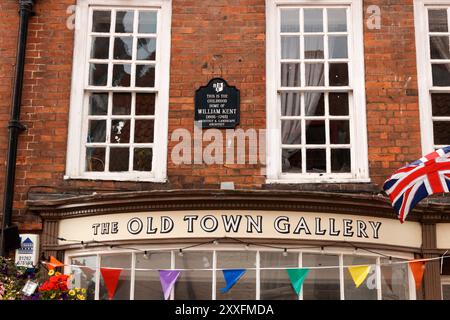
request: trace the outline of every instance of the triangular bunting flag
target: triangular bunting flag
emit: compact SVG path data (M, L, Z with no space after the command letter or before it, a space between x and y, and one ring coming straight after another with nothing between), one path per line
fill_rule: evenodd
M355 284L356 288L358 288L366 278L370 270L370 265L364 266L354 266L348 267L348 271L349 271L353 280Z
M119 278L122 271L122 269L118 269L100 268L101 274L108 292L109 300L111 300L115 294L118 283Z
M225 293L229 291L245 273L247 269L230 269L226 270L223 270L223 275L226 283L226 287L222 288L221 289L221 293Z
M170 294L177 280L181 273L180 271L174 270L160 270L159 272L160 276L160 280L165 300L169 300Z
M419 288L421 285L425 269L425 262L423 261L412 261L414 262L409 262L409 265L413 274L414 279L416 284L416 288Z
M54 257L52 256L50 256L50 260L47 264L47 265L50 271L51 270L52 270L57 267L61 267L65 265Z
M286 269L286 270L291 281L292 286L297 295L299 295L304 281L309 273L310 269L302 268L298 268L296 269Z

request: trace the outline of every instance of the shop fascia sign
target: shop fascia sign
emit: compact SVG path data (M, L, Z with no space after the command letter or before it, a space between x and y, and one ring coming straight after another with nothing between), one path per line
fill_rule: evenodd
M159 234L168 236L181 230L188 234L211 234L221 231L230 235L243 233L250 234L263 234L267 229L278 234L307 235L339 237L337 236L379 239L380 230L383 222L372 220L365 221L359 219L315 217L311 220L301 216L294 219L285 215L281 215L268 219L262 215L232 214L215 215L211 214L202 215L196 214L189 214L174 218L169 215L140 217L132 217L124 223L118 221L98 222L91 225L92 236L99 236L113 234L119 234L123 228L128 235L133 236L145 234L150 236Z

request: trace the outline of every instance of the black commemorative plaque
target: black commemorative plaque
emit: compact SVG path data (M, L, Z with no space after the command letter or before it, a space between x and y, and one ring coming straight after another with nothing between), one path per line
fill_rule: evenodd
M205 86L200 87L196 92L195 97L195 122L198 127L205 128L234 128L239 124L240 118L240 92L235 86L229 86L225 80L220 78L214 78Z

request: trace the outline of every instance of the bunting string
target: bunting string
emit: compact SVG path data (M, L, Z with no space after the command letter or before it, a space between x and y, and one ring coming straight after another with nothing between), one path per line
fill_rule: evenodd
M173 268L175 269L167 268L163 269L159 268L158 269L154 268L126 268L104 267L91 267L83 265L65 264L61 264L61 266L69 267L74 268L88 268L94 270L102 268L106 268L114 270L125 270L132 271L130 270L141 271L155 271L166 270L189 271L210 271L217 270L215 271L231 270L236 268L188 268L190 269L182 268ZM406 264L417 262L427 262L434 261L447 258L450 258L450 256L443 256L441 257L427 258L407 260L401 261L393 261L384 263L376 264L343 265L342 268L365 267L370 266L388 266ZM305 268L313 270L328 269L332 269L341 268L341 265L335 266L304 266L300 267L296 266L272 267L252 267L244 268L247 270L283 270L291 268ZM51 263L46 261L41 261L42 264L47 265L51 265Z

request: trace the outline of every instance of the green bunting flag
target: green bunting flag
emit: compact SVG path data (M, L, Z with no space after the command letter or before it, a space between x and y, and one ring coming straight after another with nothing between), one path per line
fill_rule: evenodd
M291 283L297 295L299 295L304 281L309 273L310 269L302 268L298 268L296 269L286 269L287 272L291 281Z

